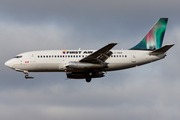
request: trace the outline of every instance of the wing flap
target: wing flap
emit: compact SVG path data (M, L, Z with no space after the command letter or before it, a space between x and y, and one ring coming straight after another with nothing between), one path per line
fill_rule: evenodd
M80 60L79 62L83 62L96 63L104 63L113 53L109 50L111 49L116 45L118 44L116 43L111 43L107 45L100 49L96 51L90 55Z
M113 53L110 51L109 50L106 54L104 53L101 54L98 58L98 59L103 61L104 63Z

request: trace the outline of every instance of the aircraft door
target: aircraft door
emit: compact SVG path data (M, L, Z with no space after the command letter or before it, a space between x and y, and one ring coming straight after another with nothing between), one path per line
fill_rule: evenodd
M30 57L30 61L33 62L35 62L35 54L33 53L31 53Z
M136 54L137 53L133 52L131 54L131 59L132 63L136 63Z

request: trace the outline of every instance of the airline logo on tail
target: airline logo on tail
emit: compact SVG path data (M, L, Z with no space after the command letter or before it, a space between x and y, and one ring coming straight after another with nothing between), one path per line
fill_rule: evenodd
M168 20L168 18L160 18L156 23L146 35L139 44L138 44L132 48L130 49L133 50L153 50L161 48L162 45L165 32Z

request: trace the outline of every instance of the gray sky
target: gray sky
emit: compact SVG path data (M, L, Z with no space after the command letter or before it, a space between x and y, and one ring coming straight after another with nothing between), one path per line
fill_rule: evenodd
M180 51L180 22L179 9L180 1L178 0L125 0L52 0L33 0L29 1L19 0L0 0L0 38L1 42L0 47L0 53L1 57L0 62L0 120L33 120L31 119L39 120L69 120L73 119L78 120L80 119L93 120L97 119L110 120L108 119L117 120L121 119L126 120L157 120L161 119L166 120L179 120L180 116L180 100L179 61L180 57L177 51ZM163 45L175 43L173 48L169 50L166 58L162 60L149 64L135 68L107 73L105 78L93 79L91 83L86 83L85 80L66 80L66 73L29 73L36 78L33 80L24 80L24 74L12 70L4 66L4 62L13 57L17 54L33 50L62 49L98 49L111 42L116 42L120 43L113 49L129 49L139 42L153 25L160 17L168 17L169 19Z

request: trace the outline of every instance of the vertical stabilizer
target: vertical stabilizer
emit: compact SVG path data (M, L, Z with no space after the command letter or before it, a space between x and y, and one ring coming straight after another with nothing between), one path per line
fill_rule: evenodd
M156 23L146 35L137 45L130 49L131 50L155 50L161 48L162 45L165 32L168 20L168 18L160 18Z

